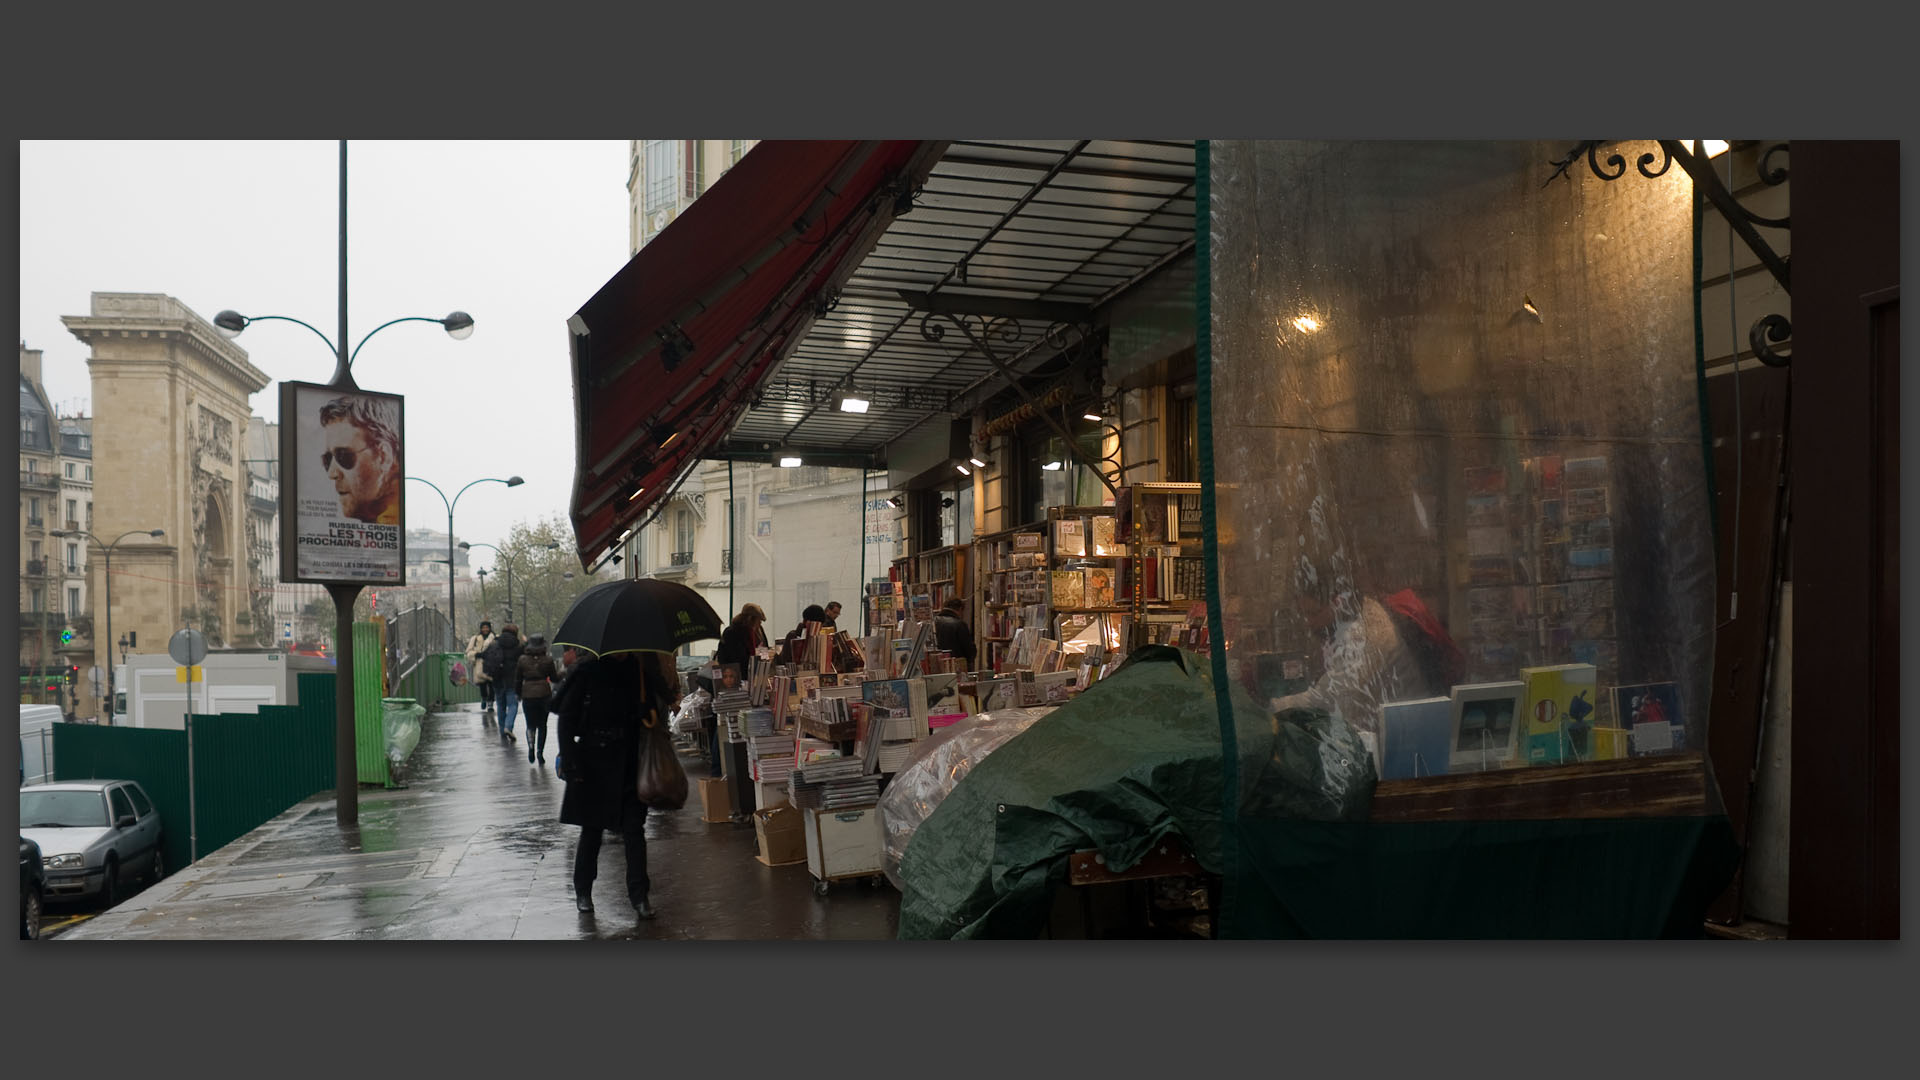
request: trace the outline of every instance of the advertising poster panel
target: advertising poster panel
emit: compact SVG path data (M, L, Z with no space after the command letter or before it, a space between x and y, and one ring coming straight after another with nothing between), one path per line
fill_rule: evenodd
M403 401L402 396L283 381L281 390L282 580L294 582L393 585L405 584Z

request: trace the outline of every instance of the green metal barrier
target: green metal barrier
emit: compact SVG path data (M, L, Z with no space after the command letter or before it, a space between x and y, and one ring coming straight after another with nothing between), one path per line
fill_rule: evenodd
M54 724L56 779L129 779L140 783L161 814L165 863L174 871L191 862L193 834L197 831L197 852L203 858L314 794L334 788L334 676L326 673L299 674L299 706L261 706L258 713L193 716L193 774L190 798L186 732L76 724Z
M353 625L354 668L354 705L357 778L360 783L394 787L387 762L380 700L385 696L382 684L383 658L378 629L371 621Z

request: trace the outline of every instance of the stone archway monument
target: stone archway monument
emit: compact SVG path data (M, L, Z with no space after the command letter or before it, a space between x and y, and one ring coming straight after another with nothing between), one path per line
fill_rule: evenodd
M251 610L251 590L260 585L252 568L233 554L247 551L245 437L251 411L249 396L266 388L272 380L249 362L245 351L222 337L213 326L178 300L163 294L94 292L89 315L62 317L69 331L89 346L94 420L95 538L106 544L127 533L164 529L164 537L130 536L113 551L111 588L106 588L104 560L92 560L97 613L104 614L110 591L115 639L137 631L136 653L162 652L172 632L189 626L202 632L216 648L238 640L236 617ZM96 662L118 663L118 647L101 639L109 656Z

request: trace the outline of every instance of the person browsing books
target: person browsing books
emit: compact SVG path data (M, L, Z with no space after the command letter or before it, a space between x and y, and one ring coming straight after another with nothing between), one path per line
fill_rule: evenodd
M1294 708L1318 708L1339 716L1358 731L1376 735L1380 728L1381 707L1385 702L1445 694L1464 674L1464 656L1411 589L1380 598L1364 596L1351 587L1336 587L1304 560L1296 575L1298 607L1309 629L1327 638L1323 675L1302 692L1270 700L1275 713Z
M937 648L947 652L971 665L975 657L973 633L964 619L965 601L957 596L948 600L935 616L935 642Z
M842 610L842 605L836 601L829 601L823 610L822 630L830 632L835 631L837 627L837 619Z
M724 669L730 665L743 676L749 671L757 650L769 644L764 630L765 612L758 604L748 603L743 605L721 636L712 660L714 667ZM710 758L710 778L722 777L722 748L718 731L717 717L710 712L701 722ZM708 686L709 692L729 688Z

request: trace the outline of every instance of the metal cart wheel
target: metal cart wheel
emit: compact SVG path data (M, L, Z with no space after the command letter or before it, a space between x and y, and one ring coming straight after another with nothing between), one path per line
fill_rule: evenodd
M818 897L824 897L828 894L830 887L830 883L825 880L819 880L815 882L813 892Z

